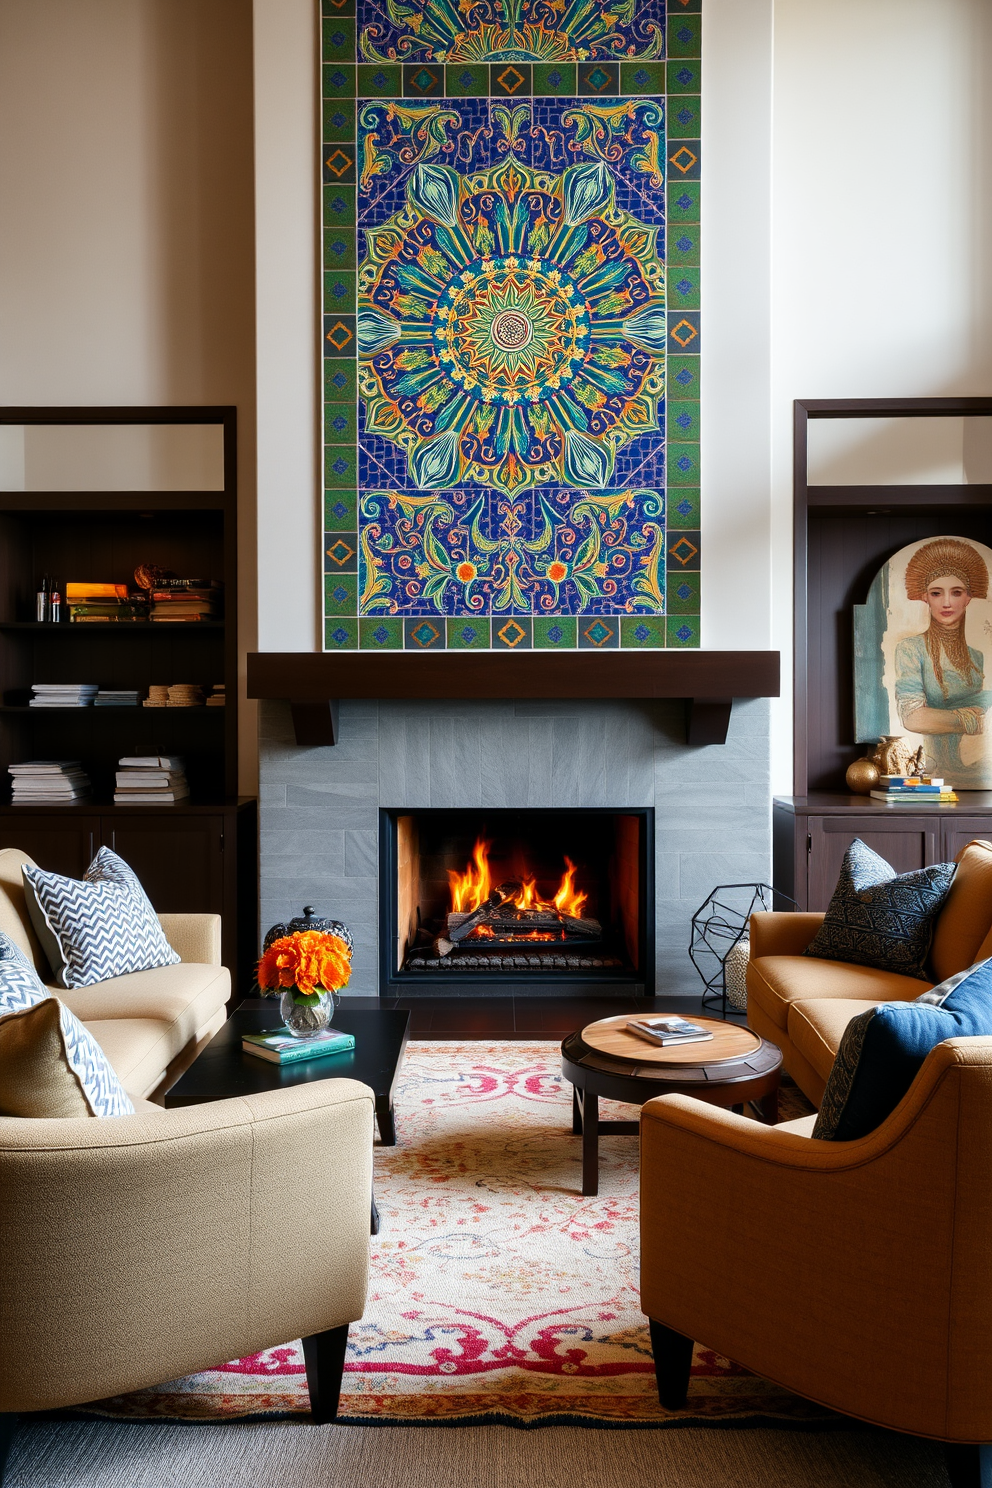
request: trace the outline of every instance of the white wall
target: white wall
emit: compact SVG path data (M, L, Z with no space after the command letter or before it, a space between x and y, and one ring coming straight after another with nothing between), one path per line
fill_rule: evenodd
M772 638L782 652L786 677L791 675L792 611L792 400L800 398L992 394L992 4L981 0L775 0L772 281ZM854 436L867 480L882 480L905 468L908 444L877 428ZM791 793L791 701L786 698L774 709L772 789ZM944 438L936 427L930 441L915 446L911 462L931 479L945 462Z

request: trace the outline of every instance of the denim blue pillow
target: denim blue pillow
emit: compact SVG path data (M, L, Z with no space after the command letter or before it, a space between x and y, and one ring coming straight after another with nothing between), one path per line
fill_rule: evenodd
M854 839L845 853L840 876L822 925L804 955L868 966L929 981L926 964L937 916L951 886L956 865L948 862L897 875L890 865L860 839Z
M992 1035L992 960L986 960L954 976L911 1002L883 1003L853 1018L846 1028L829 1079L812 1136L828 1140L852 1140L865 1135L880 1125L902 1100L931 1049L949 1038Z

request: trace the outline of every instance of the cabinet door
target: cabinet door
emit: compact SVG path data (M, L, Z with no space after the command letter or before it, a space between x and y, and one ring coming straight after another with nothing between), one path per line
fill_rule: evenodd
M838 879L844 855L852 840L859 838L887 861L899 873L912 871L940 860L938 845L940 822L935 818L912 817L887 817L881 823L877 816L858 818L853 816L808 818L808 910L821 911L827 908ZM892 813L901 809L897 807L888 809Z
M948 815L941 823L941 861L952 861L967 844L976 839L992 842L992 816L970 818Z
M101 842L99 817L77 816L68 812L64 815L4 815L0 820L0 848L14 847L23 850L43 869L70 877L81 878Z
M220 816L167 816L168 808L159 808L157 815L117 817L103 817L102 822L102 842L120 855L136 872L156 911L163 913L223 913L224 818Z

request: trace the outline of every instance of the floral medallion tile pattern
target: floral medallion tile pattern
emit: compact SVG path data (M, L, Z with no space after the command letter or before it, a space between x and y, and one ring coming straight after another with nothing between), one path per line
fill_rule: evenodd
M326 650L658 649L699 645L700 0L660 0L603 7L599 0L482 0L467 8L444 0L323 0L324 546Z

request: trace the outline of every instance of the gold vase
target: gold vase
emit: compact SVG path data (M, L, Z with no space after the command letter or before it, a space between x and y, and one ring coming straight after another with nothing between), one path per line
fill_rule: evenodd
M849 790L854 794L867 795L878 785L880 776L878 768L871 757L867 756L853 762L846 771L845 779Z

